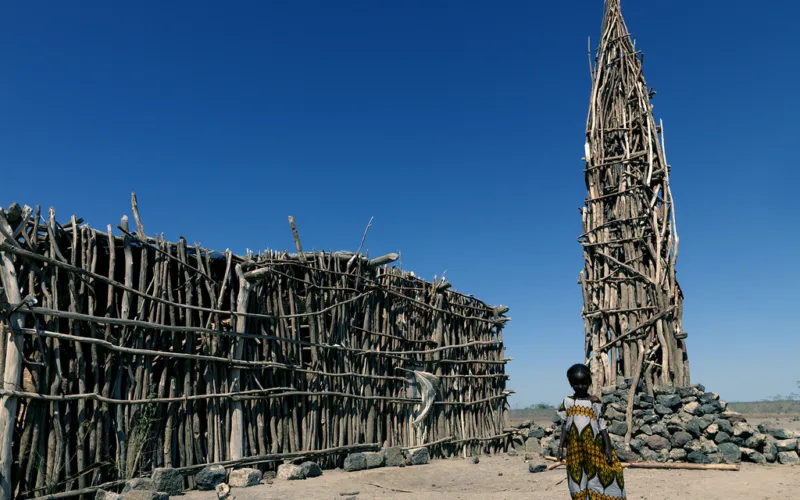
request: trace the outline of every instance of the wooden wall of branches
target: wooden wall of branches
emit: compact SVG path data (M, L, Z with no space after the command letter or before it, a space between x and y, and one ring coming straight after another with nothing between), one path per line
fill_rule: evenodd
M676 264L679 240L676 227L675 208L670 185L670 169L665 156L662 126L654 121L651 100L654 94L647 86L642 71L642 56L633 43L621 13L619 0L607 0L601 41L592 68L593 85L587 123L585 153L585 179L588 195L582 210L583 235L579 238L583 246L585 266L580 275L584 304L586 360L593 368L595 388L616 383L617 376L636 379L637 385L642 377L652 393L652 385L689 385L689 367L682 321L683 294L676 279Z
M427 282L399 269L386 267L397 255L374 258L357 253L303 252L294 222L290 217L297 253L268 251L244 256L219 253L145 233L133 196L134 228L124 217L117 228L93 229L74 217L60 225L52 208L48 214L16 205L0 213L3 329L0 357L3 363L2 414L13 424L0 427L3 467L11 469L3 486L9 497L27 498L60 492L76 495L166 466L183 469L191 488L192 472L210 463L238 464L259 463L268 468L290 457L315 456L326 466L336 465L347 451L383 446L428 446L435 457L505 448L510 436L504 431L508 394L502 333L507 307L492 307L472 297L455 292L444 279ZM413 371L422 370L438 377L438 395L423 425L411 425L422 407Z

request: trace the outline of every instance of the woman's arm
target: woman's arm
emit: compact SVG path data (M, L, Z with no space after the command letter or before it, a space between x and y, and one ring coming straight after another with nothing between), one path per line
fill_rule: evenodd
M562 423L561 436L556 458L559 460L563 460L565 457L565 446L567 430L566 427L566 419Z
M612 447L609 435L606 429L602 429L600 433L603 439L605 447L605 456L608 463L611 463L612 459Z

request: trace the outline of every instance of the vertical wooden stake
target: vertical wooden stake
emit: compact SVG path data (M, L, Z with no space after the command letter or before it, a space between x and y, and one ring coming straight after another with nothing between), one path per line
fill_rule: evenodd
M16 397L1 395L0 404L0 498L7 499L12 498L11 484L12 446L14 434L14 427L17 417L18 401ZM6 344L6 353L3 377L3 388L15 389L19 386L22 370L22 354L19 350L15 332L11 330L8 334L11 341ZM0 251L0 276L7 301L12 304L18 304L22 302L15 268L13 262L6 252ZM21 314L13 314L10 319L12 328L24 328L24 322ZM4 216L0 213L0 222L5 228L9 226ZM7 243L4 235L0 231L0 243ZM5 342L6 338L4 334L0 340Z
M232 407L231 422L230 426L231 432L228 459L237 460L243 458L244 448L244 421L242 404L241 400L234 400ZM247 319L244 315L247 311L251 286L245 278L240 264L237 264L235 269L239 280L239 291L237 303L237 313L236 332L246 332ZM240 369L236 367L231 369L229 388L230 392L240 391ZM243 348L243 340L237 337L233 344L233 360L241 359Z

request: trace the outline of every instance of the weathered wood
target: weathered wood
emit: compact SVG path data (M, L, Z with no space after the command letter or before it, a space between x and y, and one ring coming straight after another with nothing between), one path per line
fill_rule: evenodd
M294 226L296 253L269 251L244 257L227 252L223 256L179 240L173 244L156 235L145 236L136 198L131 198L136 231L129 231L127 217L120 222L122 236L78 226L77 216L64 227L55 222L55 210L40 230L27 209L6 233L20 241L0 240L0 250L23 278L15 289L37 298L42 305L19 306L12 331L25 359L38 360L29 386L0 388L3 401L24 401L26 429L12 445L22 456L16 487L30 495L87 496L94 486L167 466L190 470L237 456L236 465L273 462L296 456L317 456L323 466L340 466L341 454L365 442L429 447L433 456L447 456L472 444L474 451L494 452L506 446L507 437L501 435L508 396L502 335L507 307L494 307L455 290L442 278L430 283L398 269L383 266L395 257L371 259L357 252L303 252ZM419 398L405 395L406 375L420 369L439 375L442 388L425 420L416 429L412 424ZM6 314L22 300L15 298L0 306ZM192 487L190 474L183 486Z
M621 13L619 1L607 1L600 43L590 69L593 82L586 125L585 162L586 205L581 211L583 233L579 239L583 247L585 265L580 280L583 292L587 360L592 366L594 390L616 383L617 377L644 376L646 383L654 379L663 385L685 385L688 379L681 321L683 295L675 277L678 242L674 207L664 147L662 126L657 126L652 113L651 97L643 75L640 53L635 50ZM647 370L638 365L644 362L640 352L632 353L633 347L640 339L655 358Z
M14 437L14 426L17 417L18 399L13 397L0 396L0 498L11 498L12 494L11 475L11 468L13 460L12 451L12 445ZM9 332L7 337L4 329L1 341L5 343L7 338L13 341L6 343L5 362L2 381L4 386L15 387L19 385L22 372L23 355L19 348L20 343L16 339L18 334L13 330ZM5 252L0 251L0 282L2 283L6 299L10 304L22 304L22 299L17 278L17 270L9 255ZM7 243L6 234L10 235L13 231L2 213L0 213L0 228L4 229L0 235L0 243ZM12 328L20 328L24 326L23 317L18 314L13 314L9 320Z

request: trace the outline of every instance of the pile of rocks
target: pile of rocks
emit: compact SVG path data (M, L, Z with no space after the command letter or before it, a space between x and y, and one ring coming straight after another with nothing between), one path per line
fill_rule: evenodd
M269 472L263 473L257 469L249 468L234 469L228 474L226 468L220 465L209 465L200 470L194 477L194 482L197 489L203 491L216 490L219 499L231 499L231 488L245 488L260 484L264 481L270 483L274 480L302 480L322 476L324 472L316 462L306 461L301 463L284 463L277 468L277 473ZM184 477L178 470L170 468L157 468L150 478L138 478L130 480L125 484L121 494L99 490L96 494L96 500L167 500L172 496L182 494ZM381 467L402 467L427 464L430 459L428 449L423 447L406 450L398 447L388 447L376 452L351 453L345 458L343 469L348 472Z
M781 429L750 425L741 414L728 410L727 405L717 394L709 392L700 384L681 388L655 388L653 398L640 390L634 398L633 414L630 446L625 445L624 437L628 429L625 416L630 385L630 380L620 380L616 387L603 389L602 402L608 405L606 415L610 420L609 435L620 460L627 462L686 462L703 464L748 462L761 463L800 464L798 453L798 433ZM542 455L555 455L560 441L561 419L556 415L553 424L546 429L527 421L521 426L514 443L516 448L523 444L527 453L539 447Z
M430 459L428 448L422 447L407 450L397 447L388 447L376 452L352 453L347 456L344 461L344 470L350 472L381 467L402 467L428 464Z

